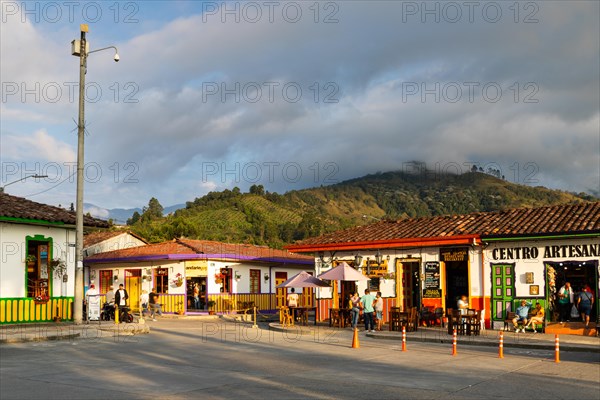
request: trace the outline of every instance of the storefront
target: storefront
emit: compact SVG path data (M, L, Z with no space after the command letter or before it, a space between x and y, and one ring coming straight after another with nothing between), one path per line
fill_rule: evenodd
M516 309L516 304L523 299L533 303L537 301L545 308L548 324L557 320L556 292L568 280L576 293L588 285L595 299L591 320L596 320L599 309L598 295L600 291L600 202L508 210L499 212L381 221L369 225L351 228L308 239L287 247L290 251L315 255L317 276L343 260L370 278L369 283L344 283L337 290L343 300L355 287L361 295L368 286L373 291L382 291L386 309L393 306L407 310L413 307L441 308L445 311L456 307L459 296L467 296L469 308L481 310L487 327L502 328L508 313ZM333 293L331 288L317 289L321 311L332 306ZM328 316L324 311L319 317L326 320ZM580 329L574 322L573 330Z
M548 322L558 322L557 292L566 282L570 283L575 295L584 288L590 290L594 297L598 299L598 290L600 286L599 275L600 240L596 237L574 237L562 240L538 238L534 240L523 238L496 238L491 237L482 239L489 244L485 251L492 271L491 294L492 317L494 326L499 328L503 323L507 312L514 311L516 305L522 298L535 304L536 300L545 307ZM596 321L598 313L598 302L595 301L590 320Z

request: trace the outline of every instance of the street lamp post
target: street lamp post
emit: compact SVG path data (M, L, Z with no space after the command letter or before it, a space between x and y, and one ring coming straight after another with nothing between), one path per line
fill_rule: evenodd
M16 183L23 181L29 178L35 178L37 179L46 178L49 176L47 175L41 175L36 174L32 175L29 175L22 178L8 183L3 186L0 186L0 193L3 193L5 189L5 187L10 185Z
M75 40L72 43L72 54L79 57L80 61L79 94L78 142L77 159L76 208L76 228L75 281L74 304L73 316L75 324L81 324L83 320L83 230L83 204L84 180L83 176L84 168L84 144L85 122L85 76L87 68L87 60L88 54L99 51L112 48L115 50L115 62L119 62L119 56L116 47L111 46L89 52L85 34L89 31L87 24L80 24L81 35L79 43Z

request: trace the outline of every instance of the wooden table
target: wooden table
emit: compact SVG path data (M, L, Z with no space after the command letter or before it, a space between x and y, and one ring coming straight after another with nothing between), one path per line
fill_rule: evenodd
M317 308L315 307L290 307L294 320L298 320L301 324L307 326L308 324L308 314L311 310L315 312L315 316L314 325L318 324L317 323L317 316L316 312Z
M343 328L347 326L350 315L351 309L345 308L329 308L330 313L329 324L330 327L334 326L336 327Z
M389 331L402 331L402 327L406 327L408 325L409 313L407 312L399 311L402 309L399 307L391 307L389 313Z

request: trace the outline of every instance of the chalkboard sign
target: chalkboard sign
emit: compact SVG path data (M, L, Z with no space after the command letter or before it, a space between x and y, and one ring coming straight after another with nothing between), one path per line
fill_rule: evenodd
M439 262L426 262L425 265L425 276L424 289L435 289L440 288L440 271Z
M424 289L423 292L423 298L441 298L442 296L442 290L440 289L435 289L431 288L433 289Z

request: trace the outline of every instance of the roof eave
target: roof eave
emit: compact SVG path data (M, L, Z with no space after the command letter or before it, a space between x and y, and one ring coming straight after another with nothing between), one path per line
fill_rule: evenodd
M463 245L480 243L480 236L475 234L457 235L446 237L418 238L413 238L371 241L347 242L320 244L304 245L299 244L284 247L291 252L306 253L310 253L320 251L331 251L336 250L340 251L347 250L380 249L393 248L418 247L447 246L450 245Z

